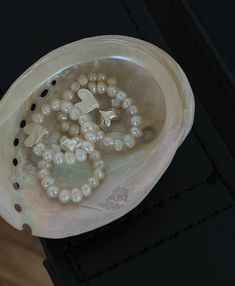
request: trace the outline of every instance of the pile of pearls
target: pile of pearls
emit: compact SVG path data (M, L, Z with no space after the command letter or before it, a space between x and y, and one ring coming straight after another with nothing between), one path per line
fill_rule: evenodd
M42 125L47 117L53 112L57 113L57 120L63 133L67 133L71 138L75 138L79 137L80 143L79 147L72 151L64 151L59 144L55 143L48 147L43 141L33 146L32 150L34 154L40 158L37 165L38 171L38 177L42 187L50 198L58 198L61 203L66 203L70 201L77 203L81 202L84 197L89 197L93 191L105 177L104 170L104 164L101 158L101 153L95 147L95 142L102 142L108 148L119 152L127 148L134 148L137 138L142 137L143 133L141 128L142 122L142 118L138 113L138 107L134 104L133 99L127 95L127 93L118 87L116 78L112 77L108 77L103 73L98 73L90 72L88 75L82 74L70 85L70 89L66 89L61 96L61 98L54 98L49 103L45 103L41 106L40 111L32 113L31 122ZM93 122L89 114L82 112L76 105L76 93L82 88L87 88L96 97L107 95L110 99L111 107L118 109L122 108L127 112L130 117L130 125L129 133L123 135L123 139L117 139L112 137L111 133L106 133L100 129L100 126ZM80 187L75 187L71 190L65 189L60 189L56 184L55 180L52 176L51 171L53 165L59 165L64 164L71 165L77 162L83 162L88 159L91 161L94 169L92 175L84 185Z

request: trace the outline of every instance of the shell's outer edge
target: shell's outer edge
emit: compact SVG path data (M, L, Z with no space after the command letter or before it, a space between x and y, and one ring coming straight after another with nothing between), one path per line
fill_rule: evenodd
M23 90L21 90L22 97L17 99L18 107L9 105L9 99L12 93L12 90L17 89L23 79L32 74L35 69L42 66L52 57L56 60L62 54L69 52L68 50L75 47L81 43L85 43L89 44L90 41L110 41L114 43L121 42L126 44L135 45L140 49L140 44L147 53L150 52L156 54L169 64L169 66L176 76L179 82L181 90L180 93L184 112L183 113L183 118L180 127L181 129L177 136L173 135L170 141L175 142L170 146L173 148L166 148L166 151L161 159L161 169L156 177L155 168L150 169L151 171L147 174L146 179L148 186L145 185L145 190L136 197L134 201L130 202L124 211L113 211L102 218L103 219L77 229L70 232L69 231L61 232L57 229L49 231L45 231L43 228L33 229L33 234L44 237L53 238L61 238L69 236L76 235L83 233L104 225L122 216L138 205L150 191L160 178L167 168L172 160L177 149L189 132L192 126L194 117L194 111L195 105L192 91L186 76L178 64L165 52L159 48L151 44L144 41L129 37L123 36L109 35L111 36L99 36L85 39L68 44L53 51L43 57L23 73L12 85L8 90L0 103L0 127L7 121L16 108L19 108L19 100L22 103L30 96L32 88L34 89L38 87L33 82L31 87L26 85ZM11 212L3 207L0 208L2 217L17 229L22 229L22 223L28 223L30 226L30 221L27 221L27 217L24 217L24 221L22 221L22 215L17 213L15 214L13 220ZM160 163L154 157L150 166L155 166ZM4 201L0 198L0 206L4 206ZM69 64L65 66L60 65L63 69L71 65ZM47 81L48 77L46 78L42 81Z

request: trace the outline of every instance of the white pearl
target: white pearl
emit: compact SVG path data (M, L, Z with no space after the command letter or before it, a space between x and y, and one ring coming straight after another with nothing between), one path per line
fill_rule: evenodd
M73 104L71 102L67 101L62 101L60 109L63 113L68 114L69 114L73 106Z
M128 112L132 115L136 115L138 112L138 107L136 105L132 105L128 108Z
M43 153L42 155L43 159L44 160L48 162L52 161L53 159L53 155L54 155L52 150L50 149L46 149Z
M47 193L48 197L53 198L57 197L59 192L59 188L57 186L53 185L49 186L47 189Z
M74 124L71 124L70 128L69 129L69 134L71 137L75 136L79 134L79 129L78 125Z
M90 81L96 81L97 79L97 74L93 72L90 72L88 75L89 82Z
M81 133L84 134L88 132L92 132L96 131L96 127L94 126L93 122L89 121L84 123L81 125Z
M92 190L90 185L88 184L84 184L81 189L82 189L82 192L84 197L88 197L92 194Z
M60 146L56 143L53 143L50 147L50 149L54 151L55 152L60 152L61 150Z
M107 77L105 73L100 73L102 72L98 73L98 81L105 81Z
M121 103L115 99L112 99L111 102L112 107L116 108L120 108L121 107Z
M79 121L80 125L84 124L86 122L90 121L91 119L90 115L86 114L81 114L83 115L80 115Z
M70 90L65 90L62 95L62 99L66 101L72 101L74 99L74 95L72 91Z
M117 79L115 77L111 77L109 78L108 78L106 82L107 82L108 85L116 85L117 83Z
M130 134L134 137L138 138L142 136L143 135L143 131L138 127L132 127L130 131Z
M88 80L85 74L81 74L78 78L77 81L78 81L80 85L84 87L88 82Z
M65 152L64 156L64 160L66 164L71 165L75 163L76 159L74 153L70 152Z
M70 199L70 192L68 190L64 189L59 192L59 196L58 197L60 202L63 203L67 203Z
M107 87L105 83L101 81L100 80L97 84L97 86L96 91L97 89L97 94L101 94L99 95L105 94L106 90L106 86Z
M127 136L126 134L124 138L124 142L126 146L126 147L131 148L133 148L135 144L135 140L133 136L129 134L127 134Z
M44 177L41 181L41 185L43 189L47 189L49 186L54 184L54 178L50 177L51 176L48 176Z
M73 120L78 120L81 114L81 112L79 108L75 107L73 107L70 112L69 115L70 119Z
M108 96L113 97L115 97L117 90L118 90L116 86L112 85L109 85L106 90Z
M119 90L117 91L115 97L116 95L116 100L120 102L124 101L127 97L127 93L126 92L122 90Z
M76 149L75 154L75 156L78 162L82 162L86 160L87 158L87 154L84 150L80 149Z
M61 123L61 129L66 132L67 130L68 132L71 124L69 121L64 121L62 122Z
M97 88L96 83L94 82L89 82L88 85L89 90L94 94L96 94Z
M78 203L82 201L83 196L82 191L78 188L73 188L71 191L71 199L74 203Z
M97 141L103 140L103 139L105 135L104 131L100 130L101 131L97 131Z
M95 148L93 143L89 141L83 141L82 144L82 149L88 153L88 154L94 151Z
M104 162L101 160L97 161L96 160L93 164L94 169L95 168L99 168L103 169L104 167Z
M93 143L95 143L97 140L97 134L94 132L87 132L85 135L85 139Z
M123 101L122 105L123 109L127 109L132 105L133 101L133 99L129 97L128 97Z
M57 118L59 122L66 121L68 118L67 114L64 113L60 111L57 113Z
M99 180L103 180L105 176L104 171L103 172L102 168L97 168L95 169L93 174L95 178Z
M40 171L39 169L38 176L36 176L40 179L42 179L44 177L49 176L50 173L48 169L41 169Z
M111 146L115 145L114 144L114 140L113 137L109 136L105 136L103 140L103 144L108 147Z
M42 156L42 154L46 147L45 144L41 143L36 144L33 148L33 153L37 156Z
M88 182L92 189L97 187L99 183L99 180L98 179L94 177L90 177L88 180Z
M77 82L73 82L70 87L70 88L72 91L73 92L77 92L80 88L80 84Z
M114 147L116 151L122 151L124 146L124 144L122 140L116 139L114 142Z
M100 151L96 150L95 150L89 154L89 157L91 161L99 161L101 159L101 155Z
M130 119L131 124L136 127L141 126L142 122L142 117L138 115L134 115L136 116L132 116Z
M64 163L64 153L60 152L58 152L54 154L53 159L54 164L59 165Z
M48 104L43 104L41 108L41 113L45 116L49 116L51 113L51 106Z
M42 123L44 121L44 117L42 113L37 112L33 113L33 114L31 118L34 123Z
M40 169L45 169L43 168L50 169L51 169L52 165L51 162L47 162L43 160L42 160L37 163L37 167Z
M61 100L57 99L53 99L51 102L51 109L54 111L59 111L60 109Z

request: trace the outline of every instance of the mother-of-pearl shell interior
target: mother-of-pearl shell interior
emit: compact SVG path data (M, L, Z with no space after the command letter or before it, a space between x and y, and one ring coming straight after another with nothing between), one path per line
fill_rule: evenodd
M1 176L4 189L8 189L11 195L2 192L0 198L0 205L3 216L16 228L21 229L23 224L27 224L31 227L33 234L48 237L62 237L81 233L105 224L124 214L138 204L147 194L166 169L172 159L177 147L182 141L191 127L194 109L193 100L188 104L191 90L185 77L181 70L173 60L163 61L164 53L159 52L159 67L154 75L146 66L121 55L115 55L99 57L70 65L56 72L30 92L26 99L11 114L0 127L2 131L1 143ZM41 187L37 177L36 159L23 144L25 137L19 123L24 120L28 123L33 112L37 111L43 103L49 102L53 97L60 97L62 92L69 87L81 73L87 73L91 70L97 72L103 72L118 79L118 84L133 98L135 103L139 108L139 113L143 118L143 126L144 134L133 149L118 153L107 151L101 145L102 157L105 164L105 179L91 196L83 200L79 205L72 203L63 205L56 200L49 199ZM92 171L91 165L88 161L70 166L66 165L53 168L53 174L61 187L69 187L80 186L90 175ZM44 124L49 126L50 134L47 140L51 143L55 141L58 131L54 114L47 118ZM128 131L129 125L128 116L122 111L122 119L112 124L111 131ZM101 108L107 108L111 105L106 95L96 95ZM92 111L92 117L97 121L99 120L98 111ZM17 204L22 208L18 213L13 207ZM44 89L49 90L45 97L40 96ZM16 147L13 143L16 137L20 140ZM11 162L15 157L18 161L16 166ZM35 111L31 111L32 104L36 104ZM15 183L19 184L19 189L14 189ZM170 72L170 65L176 65ZM55 85L51 84L53 80L57 81ZM178 74L172 72L178 69ZM160 65L165 67L160 70ZM182 87L182 82L186 84ZM130 38L122 37L127 40Z

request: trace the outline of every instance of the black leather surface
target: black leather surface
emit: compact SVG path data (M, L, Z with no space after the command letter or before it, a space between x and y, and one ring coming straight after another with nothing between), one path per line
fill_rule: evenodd
M203 84L194 75L208 72L203 64L199 67L191 66L190 78L196 98L196 115L193 129L178 151L172 163L158 184L141 204L128 214L116 221L99 229L82 235L60 240L41 239L47 256L45 264L55 285L149 285L234 285L235 281L233 265L235 261L235 248L234 244L235 234L233 223L235 216L234 200L235 181L234 177L235 163L197 99L202 97L205 89L219 97L223 97L223 87L214 85L215 78L210 74L208 81ZM43 4L17 5L18 12L13 12L15 20L20 22L17 27L9 22L3 16L0 20L0 26L5 34L2 49L6 54L0 53L1 72L0 85L4 92L11 82L29 65L46 52L70 41L97 34L123 34L138 37L151 42L170 52L173 56L179 54L172 43L169 35L162 34L141 1L95 1L95 4L75 1L68 1L57 6L48 2L46 13ZM9 33L15 29L19 41L9 38ZM17 52L11 60L14 69L9 67L9 59L13 50ZM36 36L32 31L38 31ZM162 10L162 14L169 12ZM28 15L33 11L34 15Z

